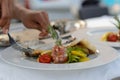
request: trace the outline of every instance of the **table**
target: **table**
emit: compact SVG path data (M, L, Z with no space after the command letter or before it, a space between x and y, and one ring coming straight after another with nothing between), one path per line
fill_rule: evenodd
M63 71L50 71L34 70L26 69L18 67L4 63L1 59L0 62L0 80L109 80L114 77L116 77L120 75L120 59L117 59L117 60L113 62L106 65L101 66L94 68L83 70L79 70Z
M19 67L18 67L11 65L5 63L4 61L0 60L0 80L110 80L115 77L120 76L120 58L108 64L101 66L89 69L81 70L77 70L61 71L51 71L35 70L27 69ZM119 52L120 54L120 50L118 50ZM89 21L88 22L91 20L89 18ZM0 51L3 50L2 48ZM88 23L90 24L91 24L93 23ZM92 18L91 21L93 20ZM0 54L2 54L1 52Z

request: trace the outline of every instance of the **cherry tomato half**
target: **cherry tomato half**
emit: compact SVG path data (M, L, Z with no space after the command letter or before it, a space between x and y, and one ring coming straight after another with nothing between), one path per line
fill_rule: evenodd
M39 62L44 63L50 63L51 61L51 55L47 54L42 54L44 55L40 55L39 60Z

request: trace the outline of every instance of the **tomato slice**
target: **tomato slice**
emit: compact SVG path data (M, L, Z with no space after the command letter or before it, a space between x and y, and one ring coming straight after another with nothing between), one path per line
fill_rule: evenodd
M52 59L51 60L51 55L47 54L42 54L44 55L40 55L39 60L40 63L50 63Z

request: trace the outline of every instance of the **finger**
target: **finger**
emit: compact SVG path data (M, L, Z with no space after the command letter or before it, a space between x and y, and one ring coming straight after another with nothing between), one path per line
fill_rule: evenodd
M50 23L48 15L45 11L44 13L42 13L45 19L46 24L49 25Z
M13 15L14 9L14 0L6 0L8 1L8 5L10 17Z
M2 29L3 33L7 34L9 30L10 22L9 20L4 26Z
M47 16L46 12L41 12L42 19L44 23L43 29L46 29L46 31L49 24L48 19L48 14Z
M40 36L47 36L48 34L49 33L45 30L43 28L40 34Z
M5 17L10 17L10 16L9 12L10 14L9 3L8 1L10 0L3 0L2 3L1 7L2 5L2 16Z
M46 12L38 12L36 16L36 20L35 18L36 22L38 22L38 24L40 24L43 29L47 30L47 26L46 28L47 22L46 24L47 21L43 14Z
M4 18L0 19L0 27L2 28L7 24L8 20L6 19L2 19Z
M0 19L2 15L1 3L0 6Z
M29 21L31 22L23 22L24 26L26 26L28 28L33 29L37 29L41 31L42 31L42 28L38 28L40 25L37 23L33 21Z
M36 29L40 30L41 32L39 36L43 36L41 37L49 35L47 34L49 33L45 30L39 27L42 27L37 23L33 21L34 22L30 22L30 24L26 24L25 22L25 24L23 23L27 28Z
M48 33L46 32L42 32L39 34L39 38L43 38L48 37Z
M9 21L10 23L10 19L2 18L0 20L0 27L3 28Z
M9 18L8 15L9 17L9 9L7 8L9 8L7 4L9 3L5 0L3 0L1 5L2 13L0 21L0 26L2 27L8 22Z
M43 28L45 24L45 22L42 17L41 12L39 14L38 12L35 18L36 23L37 23L41 26L37 28Z
M41 25L33 21L29 22L23 22L24 26L28 27L26 28L37 29L41 31L41 36L44 36L48 35L48 32L42 28L41 29Z
M40 34L40 36L47 36L48 34L48 29L49 21L48 16L46 12L41 12L42 20L44 23L43 27L42 25L42 30ZM39 23L41 23L40 21ZM39 20L38 19L38 21L39 21Z

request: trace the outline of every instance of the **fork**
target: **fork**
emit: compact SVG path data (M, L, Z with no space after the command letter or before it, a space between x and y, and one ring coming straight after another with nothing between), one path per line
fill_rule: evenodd
M26 48L22 46L14 40L12 36L8 33L9 41L12 47L17 50L23 52L25 52L25 55L28 56L32 56L33 54L34 49L28 48L30 47Z

